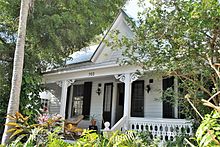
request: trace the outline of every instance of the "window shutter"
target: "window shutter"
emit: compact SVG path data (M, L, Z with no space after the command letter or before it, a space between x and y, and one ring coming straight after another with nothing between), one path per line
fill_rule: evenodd
M169 102L167 102L172 99L170 98L172 97L167 96L165 97L168 101L164 101L163 102L163 118L174 118L174 109L173 105ZM164 78L163 81L163 91L166 91L167 89L172 87L173 89L174 87L174 77L167 77L169 78Z
M66 104L65 115L65 119L67 119L68 115L69 104L70 98L71 86L69 86L67 90L67 97Z
M144 117L144 81L142 80L137 80L139 81L134 81L132 84L132 90L131 105L131 116L134 117Z
M90 114L91 99L92 87L92 82L85 82L84 84L84 88L83 103L83 109L82 114L85 116L89 116Z

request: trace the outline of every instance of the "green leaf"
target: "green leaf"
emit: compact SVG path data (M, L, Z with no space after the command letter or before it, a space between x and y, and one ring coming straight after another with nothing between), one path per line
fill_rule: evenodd
M18 123L12 122L7 122L9 123L4 124L8 126L21 127Z
M8 130L7 133L9 133L17 130L17 128L12 128Z
M14 136L19 134L23 132L23 129L17 129L10 137L10 138L14 137Z

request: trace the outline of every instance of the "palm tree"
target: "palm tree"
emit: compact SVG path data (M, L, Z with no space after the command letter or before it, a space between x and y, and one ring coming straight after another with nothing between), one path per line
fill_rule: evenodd
M27 18L31 0L21 0L21 4L19 20L18 33L15 51L14 57L13 70L11 88L10 97L8 105L7 114L10 115L14 115L19 109L20 94L22 79L23 68L24 54L25 39L26 33L26 28ZM10 128L10 127L6 125L4 131L4 133L2 139L2 144L4 144L8 143L8 140L10 136L10 133L6 133ZM12 122L12 120L8 118L6 119L6 123Z

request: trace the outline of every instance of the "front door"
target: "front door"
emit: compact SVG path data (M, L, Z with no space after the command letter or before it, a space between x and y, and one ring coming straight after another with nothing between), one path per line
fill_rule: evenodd
M142 80L138 80L140 81L134 81L132 84L132 90L131 105L131 116L134 117L144 117L144 81Z
M104 94L103 109L103 122L106 122L107 121L111 123L112 106L112 97L113 87L113 83L105 83L104 88Z

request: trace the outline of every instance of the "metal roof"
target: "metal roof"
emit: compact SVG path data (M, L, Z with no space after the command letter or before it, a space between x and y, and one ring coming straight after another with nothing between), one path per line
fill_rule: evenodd
M94 45L87 47L83 48L79 51L75 52L69 56L66 60L66 65L75 64L75 63L79 63L83 62L88 61L90 60L95 51L98 46L99 45Z

